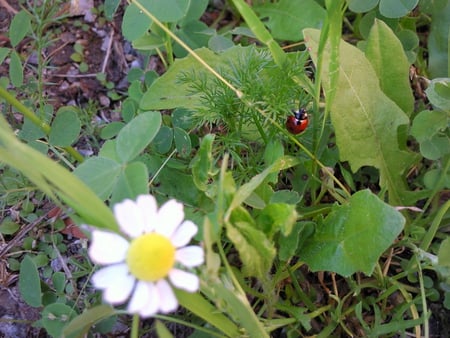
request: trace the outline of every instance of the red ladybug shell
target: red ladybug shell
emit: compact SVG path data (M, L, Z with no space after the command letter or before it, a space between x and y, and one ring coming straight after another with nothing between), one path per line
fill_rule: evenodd
M301 111L294 112L294 116L289 116L286 121L286 127L289 132L293 134L298 134L302 132L307 128L309 121L308 116L304 109L299 110Z

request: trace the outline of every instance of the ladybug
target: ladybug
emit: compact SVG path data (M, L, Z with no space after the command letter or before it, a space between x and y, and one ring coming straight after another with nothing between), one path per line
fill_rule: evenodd
M289 132L293 134L298 134L304 131L307 127L309 122L308 115L305 110L306 109L302 108L300 110L293 112L293 116L289 116L286 121L286 127Z

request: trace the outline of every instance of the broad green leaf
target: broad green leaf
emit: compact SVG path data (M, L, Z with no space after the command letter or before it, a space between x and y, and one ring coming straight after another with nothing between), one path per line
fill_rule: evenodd
M148 181L149 177L147 167L141 162L132 162L134 163L127 164L123 171L121 172L113 189L113 193L111 199L112 204L119 202L127 198L134 200L137 196L144 194L148 194Z
M12 47L15 47L22 41L29 31L31 27L31 19L29 14L24 10L20 10L14 17L11 22L9 29L9 37Z
M42 296L41 283L38 272L37 267L33 260L30 256L26 255L22 261L20 265L19 280L19 289L22 299L29 305L34 307L38 307L42 306Z
M197 20L201 18L207 8L209 0L197 0L195 1L189 1L188 8L184 18L178 24L183 25L188 22Z
M255 176L247 183L242 185L234 195L233 199L228 210L228 214L235 208L241 205L266 178L272 173L280 171L296 165L299 163L299 159L292 157L288 156L284 156L277 159L272 165L267 168L261 173Z
M255 228L255 224L250 224L244 221L237 221L235 222L226 224L226 230L227 236L239 252L239 256L243 264L242 268L245 274L249 276L255 276L262 279L266 278L266 275L271 267L276 253L273 243L271 243L263 232Z
M438 255L438 263L440 266L444 266L448 268L450 268L450 237L448 237L442 241L439 248Z
M431 81L426 91L427 96L430 101L433 105L446 112L450 114L450 78L436 78Z
M163 125L158 132L158 133L155 137L152 143L152 147L158 152L162 154L164 154L168 152L172 147L173 140L174 138L173 133L173 129Z
M171 109L180 107L193 109L194 110L202 105L200 95L192 95L188 82L183 84L180 80L182 74L188 74L195 73L198 75L198 71L203 71L203 66L190 55L182 59L177 59L167 72L153 82L152 86L144 94L140 103L141 109L154 109L158 110L165 109ZM237 46L217 55L205 47L195 51L206 62L215 69L225 73L230 70L230 61L245 57L248 53L252 53L253 47L243 47ZM208 72L207 77L212 79Z
M214 34L214 30L208 28L206 24L200 21L191 21L180 27L180 29L176 30L175 34L192 49L196 49L207 46L210 35ZM186 56L188 53L185 48L176 43L173 48L174 53L176 57L180 58Z
M161 114L158 112L145 112L140 114L131 121L123 128L120 131L117 137L116 144L116 148L118 156L121 160L124 163L134 159L136 157L146 148L156 135L159 130L161 123Z
M64 337L81 337L88 333L90 329L94 324L115 314L115 309L109 305L99 305L86 310L81 314L75 317L64 327L63 331Z
M116 136L119 132L119 131L126 125L122 122L115 121L108 124L104 127L102 128L100 133L100 137L104 140L110 139Z
M341 161L349 161L353 172L357 171L361 166L374 166L380 171L380 185L389 191L390 203L396 205L406 205L405 196L402 192L407 189L402 176L416 160L416 155L407 151L405 145L398 143L398 128L409 123L408 116L390 99L381 90L377 76L370 63L361 51L341 40L340 51L339 80L331 111L331 118L336 134L336 139ZM320 31L307 29L305 34L312 59L316 64L318 43ZM323 86L327 89L329 85L328 78L329 50L325 47L323 55Z
M382 201L368 190L363 190L354 194L346 205L334 206L331 212L317 228L313 237L308 240L301 253L301 259L305 261L313 271L331 271L347 277L356 272L362 272L367 275L371 275L380 256L393 242L402 230L405 223L404 217L395 209Z
M85 161L74 170L74 174L79 178L96 193L99 198L106 200L110 195L116 183L121 171L121 165L115 161L107 158L99 157L92 157Z
M52 283L54 288L57 293L63 293L65 288L66 282L66 280L65 273L61 272L55 272L52 277Z
M45 307L42 312L42 317L41 321L42 325L46 330L52 337L62 337L63 328L77 315L73 308L65 304L61 303L54 303Z
M10 57L9 74L11 81L12 84L16 87L21 87L23 83L23 69L20 57L15 51L12 51Z
M49 143L54 146L66 147L70 145L75 142L79 135L81 128L81 122L78 116L78 110L74 107L66 106L58 109L56 116L51 126L51 130L49 136Z
M254 10L259 13L261 19L267 18L266 25L270 29L272 36L276 39L293 41L297 41L303 39L302 30L306 28L319 28L323 26L326 16L325 10L314 0L281 0L281 1L274 3L269 2L263 5L254 7Z
M176 148L179 155L180 156L185 158L189 156L191 152L192 149L191 140L188 133L182 129L175 126L174 131L174 139Z
M372 65L376 73L380 83L381 90L401 108L406 113L410 115L413 110L414 100L411 89L409 78L409 63L404 52L402 45L393 32L383 21L376 19L369 34L365 51L365 55Z
M446 77L450 77L450 62L449 49L450 33L449 29L450 15L450 2L447 1L446 7L442 8L435 2L432 2L434 6L431 17L429 36L427 40L429 57L428 64L428 68L431 78Z
M20 171L42 191L57 203L61 203L61 200L69 206L82 218L83 222L102 228L115 230L118 226L111 211L94 193L94 192L72 173L60 165L33 149L19 141L15 136L4 118L0 114L0 161L9 165ZM33 166L29 165L33 162Z
M209 180L214 173L213 170L214 159L212 155L212 148L215 136L214 134L208 134L202 139L199 150L192 161L192 174L193 180L197 188L203 191L207 191Z
M137 7L133 4L130 4L125 10L122 23L122 33L125 38L130 41L133 41L142 36L148 31L152 22L150 18L146 15Z
M379 10L382 15L388 18L399 18L404 16L414 9L420 0L380 0Z
M348 5L350 10L357 13L362 13L367 12L374 8L378 4L379 0L347 0Z
M114 14L115 14L120 3L120 0L105 0L104 4L104 8L105 16L109 21L112 21Z
M277 233L280 232L285 236L289 235L293 227L296 222L298 215L296 211L296 206L291 204L277 203L271 203L266 206L258 216L257 220L257 224L260 229L271 238Z
M411 130L411 135L413 135L420 144L420 152L425 157L432 160L437 160L450 152L450 141L445 131L448 128L449 118L445 112L441 111L430 111L426 110L421 112L415 117Z
M133 2L139 3L160 21L164 23L176 22L180 20L187 14L189 6L191 0L154 0L150 1L138 0L134 0Z
M2 64L5 59L10 52L10 48L0 47L0 64Z
M18 223L14 221L8 216L3 219L0 224L0 233L4 235L11 235L15 233L20 227Z
M187 131L191 129L194 125L192 117L192 111L186 109L180 108L178 108L173 111L171 115L172 119L172 123L174 127L177 127L183 129Z

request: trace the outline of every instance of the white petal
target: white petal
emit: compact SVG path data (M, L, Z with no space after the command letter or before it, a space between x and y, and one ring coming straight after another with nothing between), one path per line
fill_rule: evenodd
M145 226L143 217L138 206L134 201L128 199L114 205L114 214L117 221L121 230L126 234L133 238L135 238L142 234L144 231Z
M146 318L154 315L157 313L160 303L160 296L158 291L156 287L153 283L148 283L147 285L149 289L149 295L146 302L145 306L141 309L139 313L141 317Z
M152 290L150 290L154 287L152 283L144 282L142 281L138 281L134 291L127 308L128 312L133 313L138 313L144 309L149 302L150 297ZM155 309L156 312L156 306Z
M173 245L177 248L184 246L189 243L193 236L197 233L198 229L198 227L192 222L188 220L182 223L175 231L175 232L172 236L171 241Z
M91 259L94 263L103 264L107 264L118 263L124 261L126 257L126 253L129 247L129 242L124 238L116 233L97 230L92 231L92 240L91 244L89 248L89 255Z
M169 278L173 285L178 288L190 292L196 292L199 288L200 281L197 275L190 273L177 269L172 269L169 274Z
M178 306L178 302L171 287L167 281L163 279L162 279L157 282L156 286L160 297L160 301L159 308L160 309L162 313L167 313L176 310Z
M204 262L204 253L203 249L199 246L188 246L176 250L175 256L175 260L183 265L187 267L194 267L200 265Z
M141 195L137 197L136 203L141 213L143 219L144 225L144 232L146 233L151 232L154 228L154 221L156 217L157 213L157 204L155 198L151 195Z
M130 295L136 280L132 275L128 274L128 267L124 264L118 264L103 268L95 273L94 274L91 279L95 287L100 289L104 289L103 297L106 302L113 304L119 304L124 302Z
M155 231L160 234L170 238L176 229L184 219L183 205L175 200L170 200L161 206L158 212L157 218L155 220Z

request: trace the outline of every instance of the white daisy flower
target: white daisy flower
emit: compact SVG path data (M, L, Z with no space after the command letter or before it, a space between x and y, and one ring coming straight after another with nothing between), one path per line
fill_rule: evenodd
M93 262L99 264L107 266L94 273L92 280L94 286L103 290L103 299L110 304L121 304L129 299L127 311L134 314L138 314L142 317L149 317L158 313L167 313L175 310L179 305L173 291L172 286L192 293L199 289L199 278L194 274L178 269L180 265L189 268L196 267L204 262L204 250L199 246L186 246L197 232L198 228L193 222L184 219L183 205L171 199L158 209L155 198L150 195L140 195L136 201L126 200L114 206L114 213L123 236L116 233L100 230L93 230L89 255Z

